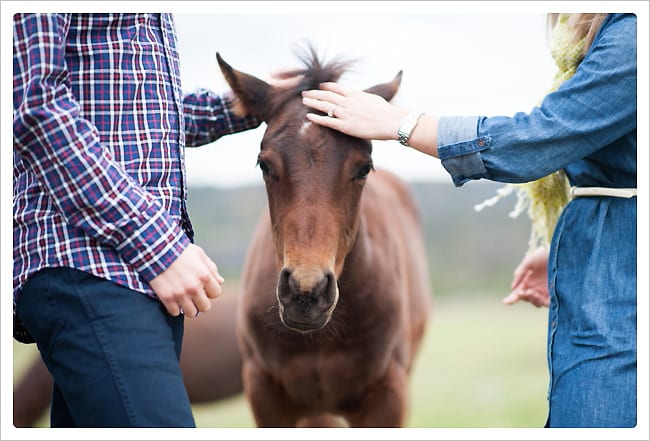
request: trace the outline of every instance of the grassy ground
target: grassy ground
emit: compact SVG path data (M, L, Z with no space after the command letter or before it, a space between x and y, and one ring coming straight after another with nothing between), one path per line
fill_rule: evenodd
M408 426L422 428L520 428L543 426L546 416L546 389L548 377L546 367L545 345L546 337L546 310L533 308L529 303L503 307L496 298L482 299L460 297L454 300L438 299L426 338L414 369L411 386L411 411ZM253 428L253 421L246 403L241 396L219 402L193 406L198 427ZM32 345L14 344L15 379L19 376L22 368L34 354ZM49 424L45 415L38 424L44 426Z
M468 301L461 300L452 302L438 302L424 345L416 364L412 381L412 405L410 427L542 427L546 418L546 392L548 377L546 363L546 310L537 309L529 304L505 306L494 300Z

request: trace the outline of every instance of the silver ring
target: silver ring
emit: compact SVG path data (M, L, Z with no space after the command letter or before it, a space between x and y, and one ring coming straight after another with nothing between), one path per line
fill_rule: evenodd
M334 112L336 106L334 104L329 110L327 113L327 116L331 118L335 117Z
M180 314L184 315L184 311L183 307L178 306L180 307L179 308Z

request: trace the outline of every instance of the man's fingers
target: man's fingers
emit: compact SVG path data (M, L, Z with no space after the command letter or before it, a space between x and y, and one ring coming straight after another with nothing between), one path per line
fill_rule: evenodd
M224 282L224 278L219 273L217 265L204 253L202 253L201 258L203 262L217 281L221 284Z
M178 309L180 314L184 314L188 318L193 318L198 316L200 312L206 312L210 310L212 305L207 296L205 291L201 290L199 294L192 296L185 296L176 303L177 308L173 308L172 304L167 308L171 315L177 316L179 314L173 314L169 311Z
M210 277L204 286L205 291L205 295L210 299L220 297L222 290L221 285L215 277Z
M169 315L176 317L182 313L182 308L180 304L175 301L171 300L166 300L160 297L159 298L161 302L165 307Z
M270 77L265 81L269 84L275 87L286 89L291 88L297 86L304 77L303 75L297 75L297 70L279 70L271 73Z
M221 293L221 284L225 281L219 273L216 265L205 253L201 248L191 244L169 268L152 280L150 285L170 315L177 316L182 313L189 317L196 317L200 311L208 311L212 305L209 299L218 297Z
M188 306L183 307L186 317L191 318L197 317L199 314L199 312L206 312L210 310L212 305L210 301L206 296L205 293L201 293L201 295L193 298L185 302Z

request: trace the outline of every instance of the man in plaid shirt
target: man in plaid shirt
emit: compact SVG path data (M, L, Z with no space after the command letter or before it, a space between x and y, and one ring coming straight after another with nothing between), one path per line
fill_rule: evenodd
M22 342L35 341L55 381L51 414L51 426L130 427L195 426L178 363L182 338L184 316L193 317L211 308L210 299L220 295L222 279L215 265L199 247L192 244L192 232L185 204L186 194L184 147L207 144L223 136L260 125L253 117L238 118L228 112L226 98L207 91L182 95L173 19L170 14L18 14L14 16L14 228L14 336Z

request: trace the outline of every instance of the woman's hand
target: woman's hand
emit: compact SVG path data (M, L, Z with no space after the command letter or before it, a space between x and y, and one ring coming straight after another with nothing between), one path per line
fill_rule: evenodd
M513 304L521 300L527 301L538 307L544 306L548 307L550 302L550 298L548 290L548 276L547 272L549 251L546 247L540 247L525 256L514 272L513 280L511 286L512 292L501 301L505 304Z
M400 126L405 117L411 113L409 110L397 107L379 96L365 91L347 88L337 83L322 83L319 90L309 90L303 92L303 102L307 107L318 110L328 116L311 113L306 114L309 121L341 132L354 137L371 140L397 140ZM421 152L431 156L437 157L437 137L438 117L427 114L422 114L408 141L409 146Z
M303 91L303 102L306 106L324 113L329 116L324 116L312 113L307 113L307 118L314 123L337 130L351 136L364 139L377 140L392 140L397 139L397 134L401 121L409 112L392 105L382 97L360 90L348 88L336 83L322 83L319 90Z

